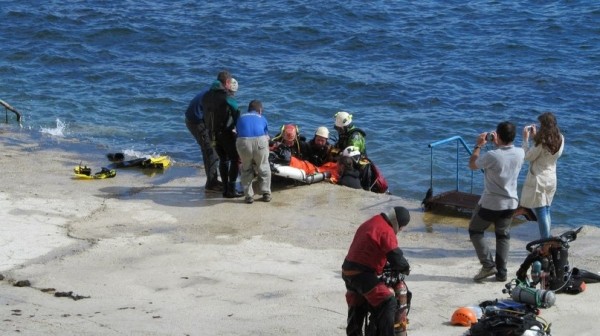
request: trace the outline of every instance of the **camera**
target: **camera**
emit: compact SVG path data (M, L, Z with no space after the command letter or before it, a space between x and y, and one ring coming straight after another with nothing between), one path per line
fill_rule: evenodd
M486 133L486 141L490 141L490 142L494 141L494 135L493 131L491 131Z
M533 132L534 125L529 125L525 127L526 131L531 132Z

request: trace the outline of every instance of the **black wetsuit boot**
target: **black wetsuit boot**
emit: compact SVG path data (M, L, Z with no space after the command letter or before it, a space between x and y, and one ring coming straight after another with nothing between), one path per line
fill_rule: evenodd
M243 196L243 193L238 192L236 189L236 183L234 182L230 182L225 185L224 197L227 198L235 198Z

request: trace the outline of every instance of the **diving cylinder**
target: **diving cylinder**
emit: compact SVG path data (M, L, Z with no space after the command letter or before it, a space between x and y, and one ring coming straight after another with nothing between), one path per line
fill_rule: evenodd
M538 283L539 282L541 273L542 265L540 261L536 260L537 261L533 262L531 270L531 279L534 285Z
M568 280L570 275L570 267L568 261L568 249L563 246L559 249L553 250L551 252L552 256L552 260L554 265L555 276L549 280L549 285L550 289L555 290L559 290L563 288Z
M315 174L305 176L304 181L305 183L310 184L323 181L326 178L324 173L313 173Z
M398 305L395 313L394 324L394 336L406 336L407 334L408 320L407 316L408 312L408 289L404 281L401 279L395 287L394 290Z
M304 177L304 182L308 184L317 183L315 182L320 182L326 179L329 179L331 176L330 172L318 172L311 175L308 175Z
M547 257L544 257L541 262L542 267L541 268L542 270L540 274L540 288L543 289L549 289L549 273L550 263Z
M552 306L555 302L556 298L554 291L550 290L537 289L523 286L517 286L512 290L511 295L512 299L517 302L528 304L538 307L548 308Z

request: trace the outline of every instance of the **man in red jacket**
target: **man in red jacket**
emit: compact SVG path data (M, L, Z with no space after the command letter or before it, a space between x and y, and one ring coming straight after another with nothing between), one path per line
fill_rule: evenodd
M356 232L342 267L342 277L346 286L346 299L348 306L347 335L362 335L363 322L368 312L368 308L372 306L371 323L375 323L380 336L394 335L394 316L396 304L393 291L377 278L382 274L384 266L388 263L393 270L406 275L410 274L410 266L399 247L396 235L410 220L410 215L407 209L403 207L394 207L390 212L376 215L359 226Z

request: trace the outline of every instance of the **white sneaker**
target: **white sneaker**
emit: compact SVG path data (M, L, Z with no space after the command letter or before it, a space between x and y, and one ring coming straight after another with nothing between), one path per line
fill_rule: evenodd
M496 272L497 272L495 267L485 268L487 267L482 267L480 270L473 278L474 281L480 281L484 279L492 276L496 274Z

